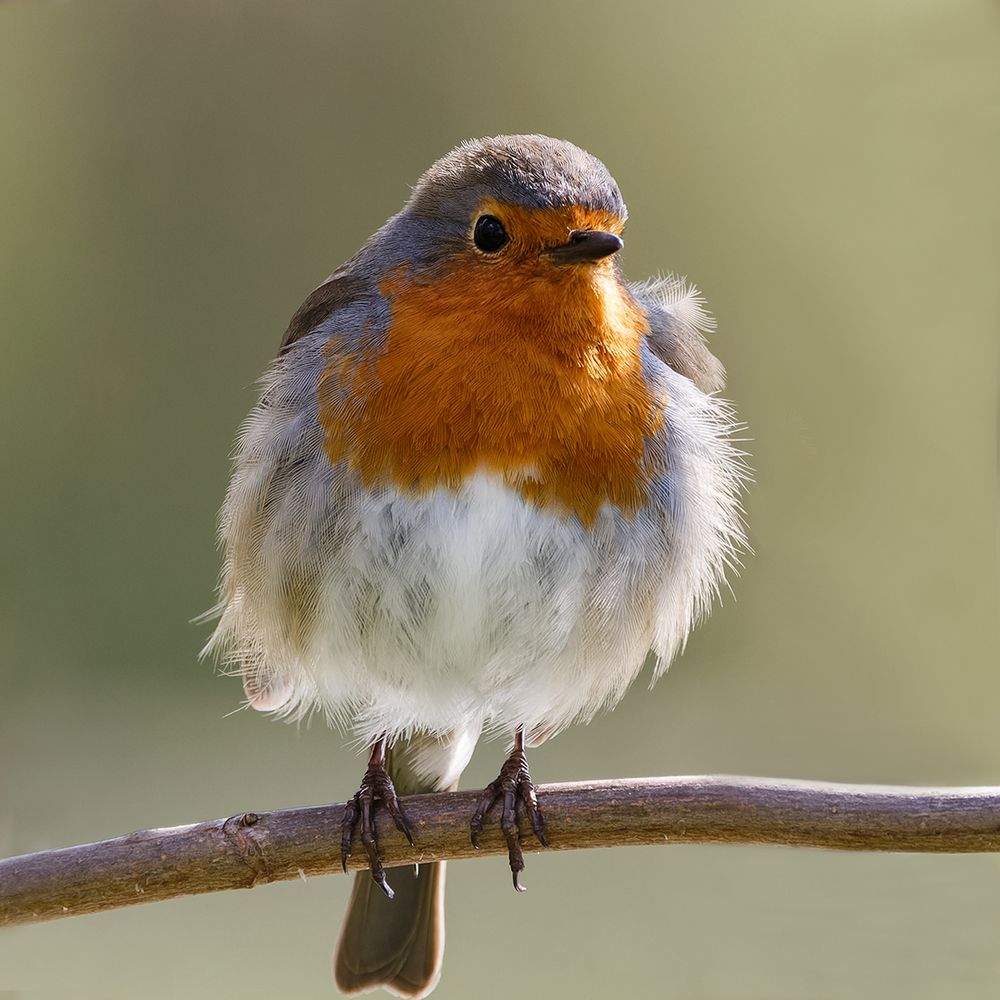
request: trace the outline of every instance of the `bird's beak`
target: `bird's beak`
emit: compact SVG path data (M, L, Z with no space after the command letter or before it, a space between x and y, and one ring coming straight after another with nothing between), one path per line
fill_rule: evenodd
M545 250L543 254L559 264L571 264L593 262L609 256L621 250L624 244L622 239L613 233L597 230L577 230L571 232L567 243Z

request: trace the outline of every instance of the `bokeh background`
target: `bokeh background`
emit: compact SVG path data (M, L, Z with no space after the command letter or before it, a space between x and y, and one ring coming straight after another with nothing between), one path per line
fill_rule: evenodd
M723 772L875 782L980 784L1000 782L996 431L1000 242L1000 8L989 2L695 3L506 0L504 4L198 0L24 0L0 5L0 855L70 845L146 827L345 798L358 784L360 762L319 724L298 729L239 711L240 687L197 659L208 629L188 621L211 604L218 561L213 537L232 438L288 318L309 290L400 205L422 169L465 136L535 130L572 139L606 160L632 209L624 266L631 278L674 269L698 283L720 321L714 347L730 369L730 393L748 423L757 482L747 501L755 552L725 603L652 693L641 680L617 711L536 751L532 769L539 780ZM874 855L742 847L678 846L531 857L524 898L511 893L502 859L455 864L449 880L449 942L439 997L620 996L742 1000L813 998L986 998L1000 991L1000 858ZM329 958L349 883L333 876L11 930L0 935L0 987L32 997L331 997ZM495 774L501 746L479 749L465 784L479 787Z

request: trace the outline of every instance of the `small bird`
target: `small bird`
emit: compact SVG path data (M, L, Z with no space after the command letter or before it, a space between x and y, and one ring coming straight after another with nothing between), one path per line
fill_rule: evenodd
M718 397L725 371L704 342L712 323L696 290L675 277L629 285L617 262L627 213L618 186L602 162L571 143L535 134L465 141L426 171L403 208L309 296L293 317L239 437L219 531L224 555L216 631L208 644L241 676L249 706L295 719L317 708L369 750L367 770L339 831L344 868L359 833L371 870L357 875L334 963L336 983L347 994L383 986L400 997L424 997L437 985L443 957L443 861L401 871L392 891L379 854L374 814L380 804L411 842L414 837L396 795L455 789L481 734L513 734L513 749L469 820L473 844L497 804L515 889L524 865L517 820L525 818L543 847L547 836L526 760L526 749L618 702L652 650L660 674L707 610L744 544L740 497L746 474L731 406Z

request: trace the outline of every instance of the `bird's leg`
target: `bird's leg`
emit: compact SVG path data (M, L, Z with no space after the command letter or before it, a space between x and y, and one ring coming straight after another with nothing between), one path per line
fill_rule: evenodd
M414 842L409 824L403 813L385 763L388 738L384 735L373 743L366 772L362 780L359 790L346 804L342 823L341 840L341 856L342 864L345 874L351 853L352 839L355 828L360 825L360 835L368 857L371 877L390 899L395 895L386 880L385 870L379 854L373 808L380 802L386 807L397 828L402 832L412 847Z
M473 846L478 849L478 839L489 811L498 800L502 802L500 826L506 841L514 888L518 891L525 890L519 881L519 873L525 868L518 827L518 815L521 810L526 813L535 836L543 847L549 847L544 834L543 818L538 806L535 790L530 777L524 746L523 725L516 730L513 749L500 770L499 776L484 791L471 821L471 838Z

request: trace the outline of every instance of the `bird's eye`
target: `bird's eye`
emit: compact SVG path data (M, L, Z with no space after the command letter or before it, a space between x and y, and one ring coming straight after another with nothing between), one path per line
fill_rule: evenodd
M488 253L496 253L508 242L509 237L501 221L492 215L483 215L478 218L474 231L474 242L481 251Z

